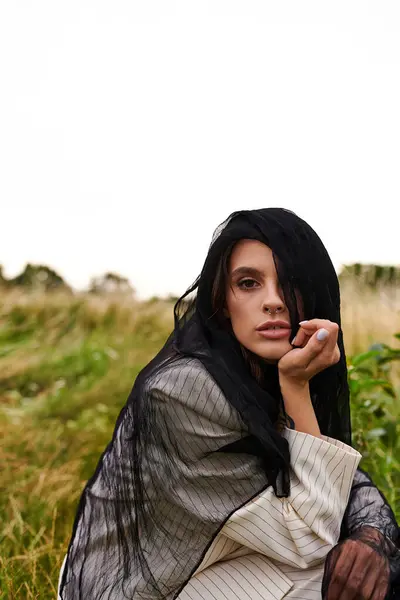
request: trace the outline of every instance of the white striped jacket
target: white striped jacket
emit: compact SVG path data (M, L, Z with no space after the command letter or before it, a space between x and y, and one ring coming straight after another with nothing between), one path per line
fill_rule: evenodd
M189 523L202 519L202 530L198 535L213 529L223 513L230 514L217 535L209 537L212 543L200 564L196 560L197 538L194 534L181 541L186 544L189 570L194 575L187 581L174 566L174 554L170 555L165 567L160 564L160 579L181 589L178 600L263 600L287 598L320 599L324 560L328 552L338 541L340 526L347 503L354 475L361 457L357 451L339 441L326 437L319 438L286 428L282 433L288 441L291 455L291 493L289 498L276 498L271 488L265 489L265 475L259 466L258 458L247 454L228 454L217 450L243 437L243 421L199 360L183 357L160 374L151 384L151 396L165 419L165 443L178 439L182 451L193 466L193 476L190 480L190 494L183 477L181 487L174 482L173 494L166 489L163 513L176 522L178 514ZM104 588L97 587L97 581L109 581L111 587L117 579L119 564L115 561L105 561L100 539L104 536L105 544L111 529L103 527L101 518L92 525L97 528L95 541L80 540L90 554L81 580L84 600L96 600L101 597L122 600L124 593L113 590L111 597ZM131 425L122 418L115 435L115 456L112 447L106 461L111 470L104 475L111 478L113 461L124 461L122 441ZM108 502L101 472L92 487L92 497ZM133 598L152 598L144 583L132 581ZM69 600L74 597L67 589L61 600ZM164 469L160 453L157 469ZM165 596L168 600L177 597L177 592ZM101 514L101 504L97 504L97 514ZM254 498L254 494L263 489L263 493ZM254 500L246 504L247 497Z
M179 600L279 600L283 598L300 598L310 600L320 600L325 556L338 541L343 515L347 504L354 475L361 457L360 453L340 441L325 436L321 439L311 435L285 428L283 434L289 442L291 457L291 495L287 498L278 499L270 488L231 516L210 547L202 563L179 596Z

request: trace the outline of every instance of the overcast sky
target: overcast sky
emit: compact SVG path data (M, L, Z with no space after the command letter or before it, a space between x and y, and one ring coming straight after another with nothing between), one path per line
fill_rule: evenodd
M0 261L7 277L15 276L29 262L46 264L57 270L74 288L85 288L91 276L111 270L129 278L141 297L183 293L201 271L214 229L234 210L275 206L289 208L311 224L323 240L336 267L353 262L400 264L400 191L400 3L396 0L323 2L228 0L175 1L21 0L0 4L0 188L1 210Z

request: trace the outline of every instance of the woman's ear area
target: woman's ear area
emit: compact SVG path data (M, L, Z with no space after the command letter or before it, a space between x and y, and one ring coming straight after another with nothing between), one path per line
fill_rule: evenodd
M223 313L225 317L229 319L230 318L230 314L227 308L225 306L223 309Z

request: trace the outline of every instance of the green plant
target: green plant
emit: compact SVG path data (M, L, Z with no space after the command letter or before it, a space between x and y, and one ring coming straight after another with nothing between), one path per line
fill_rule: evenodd
M348 360L348 377L351 399L353 438L353 443L363 456L360 466L366 469L372 476L377 486L385 492L388 500L399 517L400 507L398 491L400 487L400 395L392 380L392 367L394 362L400 360L400 350L383 343L375 343L369 347L368 351L355 355ZM394 337L400 340L400 333L396 333Z

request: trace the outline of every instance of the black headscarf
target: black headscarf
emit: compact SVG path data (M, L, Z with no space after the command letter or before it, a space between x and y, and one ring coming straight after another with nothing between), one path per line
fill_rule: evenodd
M277 375L277 367L250 353L245 352L224 319L214 285L222 256L229 257L235 243L242 239L258 240L271 248L279 280L290 315L292 339L298 331L299 313L296 298L298 292L303 302L303 319L320 318L340 324L340 296L337 275L324 245L314 230L292 211L280 207L267 209L235 211L216 229L201 273L176 303L174 309L175 327L162 349L139 374L116 424L113 438L100 460L96 471L85 487L78 509L61 586L61 599L174 598L194 571L212 540L230 514L222 515L209 529L204 525L204 538L186 559L169 551L169 560L177 560L174 566L175 584L160 583L156 574L157 569L146 545L150 539L164 539L159 555L173 545L172 534L161 520L159 507L166 500L161 475L149 467L154 461L154 448L158 443L158 462L169 466L165 469L169 479L184 476L178 470L180 448L171 441L161 444L164 426L146 391L151 380L182 357L199 360L218 385L225 397L238 412L246 426L243 436L250 440L264 472L263 487L272 485L276 496L289 496L289 454L287 442L275 427L284 408ZM338 343L341 354L340 361L313 377L310 383L310 393L321 433L351 445L349 394L342 330L339 328ZM139 576L148 584L143 595L137 591L134 583ZM254 377L254 363L262 376ZM243 504L251 498L249 491L242 499ZM192 524L188 522L187 535L189 541ZM222 270L222 277L226 282L227 272Z
M281 208L268 208L256 210L235 211L214 233L213 239L201 273L194 283L178 301L175 307L175 324L174 345L181 354L198 357L218 383L225 395L243 417L252 433L266 450L266 469L271 469L271 454L275 467L288 467L282 459L284 454L282 440L274 436L275 428L271 429L278 417L279 410L283 408L277 383L277 369L252 353L248 352L262 373L261 383L251 376L243 358L243 351L231 328L224 326L220 306L216 312L212 302L214 281L220 257L240 239L258 240L271 248L279 281L282 286L286 305L289 311L292 328L290 340L297 334L300 320L295 291L299 292L303 302L304 320L316 318L327 319L341 326L339 282L332 262L320 238L312 228L292 211ZM342 331L340 327L337 343L341 354L340 361L317 375L310 381L310 391L316 416L322 433L351 445L351 431L346 359ZM184 299L197 288L197 295L191 307ZM276 477L277 469L272 466L271 483ZM288 490L286 484L281 495L287 496Z

